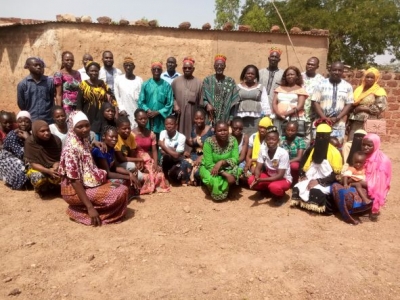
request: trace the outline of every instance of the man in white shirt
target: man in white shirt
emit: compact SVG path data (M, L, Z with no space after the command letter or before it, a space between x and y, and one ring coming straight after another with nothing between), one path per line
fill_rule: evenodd
M180 73L176 72L177 63L175 58L173 57L169 57L166 63L167 71L162 73L161 76L161 78L170 84L172 84L173 80L181 75Z
M99 79L100 79L106 82L109 88L114 92L114 81L116 77L123 74L121 70L117 68L113 67L114 62L113 53L107 50L103 52L102 56L102 60L104 65L100 70L99 75Z
M131 124L132 129L138 126L135 121L134 113L138 107L138 101L142 86L143 82L142 78L133 74L135 67L134 63L133 58L129 57L124 57L123 66L126 74L116 77L114 84L114 93L117 101L120 114L126 113Z
M85 67L87 62L89 61L93 61L93 56L87 53L85 54L84 54L82 59L83 67L77 71L81 74L81 79L82 81L90 79L86 72L86 68Z

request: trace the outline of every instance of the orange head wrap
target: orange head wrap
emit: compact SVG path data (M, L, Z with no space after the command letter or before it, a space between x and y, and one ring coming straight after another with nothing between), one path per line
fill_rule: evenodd
M130 63L134 64L134 61L132 57L125 57L123 61L123 63Z
M154 66L158 66L162 68L162 64L161 60L153 60L151 64L152 69Z
M225 55L219 54L217 54L214 59L214 61L221 60L225 62L226 62L227 59Z
M282 54L282 50L280 48L276 47L271 47L269 53L272 54L273 52L277 52L280 56Z
M194 65L195 61L192 57L185 57L183 60L183 64L188 63L192 65Z

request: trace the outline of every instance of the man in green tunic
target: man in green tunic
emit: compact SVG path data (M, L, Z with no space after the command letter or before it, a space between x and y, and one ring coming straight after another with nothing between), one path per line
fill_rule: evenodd
M174 98L171 86L165 81L161 79L162 67L161 61L154 61L151 65L152 78L143 83L138 102L138 107L146 111L149 119L147 126L147 128L153 131L156 135L158 141L160 132L165 129L164 124L165 118L171 114L172 112Z

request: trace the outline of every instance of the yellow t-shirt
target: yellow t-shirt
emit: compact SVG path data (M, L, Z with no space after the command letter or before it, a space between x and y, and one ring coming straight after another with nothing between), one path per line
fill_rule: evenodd
M123 140L119 134L117 143L115 147L115 151L121 151L124 156L128 156L130 150L136 149L137 147L136 140L135 142L135 137L133 133L130 133L129 137L127 139Z

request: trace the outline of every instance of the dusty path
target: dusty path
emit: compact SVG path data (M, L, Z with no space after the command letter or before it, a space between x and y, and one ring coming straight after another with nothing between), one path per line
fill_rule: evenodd
M247 198L254 193L243 189L239 200L216 204L206 198L200 188L175 188L170 194L145 196L143 203L133 202L129 205L128 219L122 223L96 228L88 227L71 222L65 214L66 204L62 199L44 201L36 199L33 192L14 192L0 184L0 299L210 299L400 299L400 209L399 205L400 191L400 165L399 160L400 144L383 146L394 163L393 187L387 205L378 224L363 218L364 223L358 226L349 226L336 217L314 216L298 209L290 209L288 203L278 208L270 206L267 201L257 203ZM7 296L14 288L22 292L16 296Z

